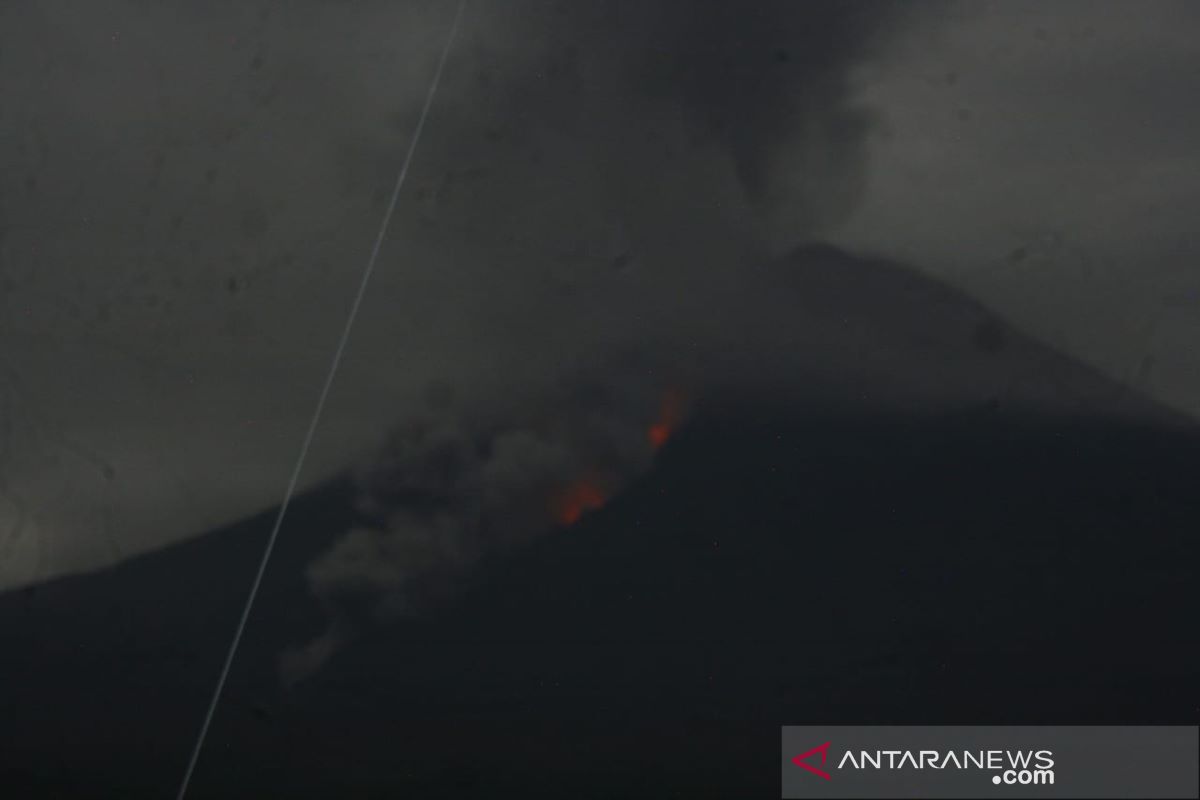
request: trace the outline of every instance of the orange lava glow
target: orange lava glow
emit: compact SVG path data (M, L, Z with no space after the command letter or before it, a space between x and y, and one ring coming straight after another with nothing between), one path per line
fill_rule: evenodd
M667 390L663 397L658 418L647 428L647 438L653 449L658 450L671 438L683 421L685 401L683 393L677 389Z
M603 473L593 471L592 473L572 481L552 495L549 505L551 516L559 526L572 526L588 513L600 509L607 503L611 491L617 489L617 483ZM675 433L683 422L685 414L686 398L683 392L677 389L670 389L663 395L658 416L646 429L647 440L654 450L661 448Z
M669 440L671 433L671 429L667 424L659 422L651 425L647 432L647 436L650 443L655 450L659 449Z
M607 498L604 491L594 480L585 478L570 484L563 492L556 502L554 511L556 520L560 525L569 526L577 522L585 513L599 509L605 504Z

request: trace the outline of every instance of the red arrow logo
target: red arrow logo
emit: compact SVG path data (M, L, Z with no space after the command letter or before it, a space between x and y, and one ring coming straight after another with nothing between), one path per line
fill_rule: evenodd
M820 753L822 766L826 762L830 741L794 757L792 760L793 764L806 770L827 780L831 780L831 775L803 761L816 753Z

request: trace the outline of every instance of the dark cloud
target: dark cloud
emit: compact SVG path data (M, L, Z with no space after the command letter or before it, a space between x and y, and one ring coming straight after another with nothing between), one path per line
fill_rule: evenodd
M665 98L681 101L697 123L698 135L712 138L727 149L750 199L767 211L778 205L798 206L792 236L801 236L822 225L838 221L852 206L861 187L864 138L872 123L868 111L852 101L849 69L871 52L880 33L896 23L903 12L896 4L854 2L801 4L782 2L760 3L748 8L707 0L699 3L653 4L650 40L663 43L645 58L646 87Z

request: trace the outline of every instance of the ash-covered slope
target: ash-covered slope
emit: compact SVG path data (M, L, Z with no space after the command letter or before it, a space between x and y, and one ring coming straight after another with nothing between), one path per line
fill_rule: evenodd
M796 336L794 372L715 392L629 489L570 527L486 557L456 597L426 613L365 629L309 679L286 691L278 683L279 654L321 631L327 620L304 580L304 567L357 521L354 487L344 481L303 497L293 506L197 773L191 797L465 796L471 794L776 796L777 725L806 722L1194 722L1200 713L1197 637L1187 598L1195 593L1200 439L1181 419L1018 336L961 296L893 267L821 250L779 265L781 305L807 311L818 340ZM270 513L107 571L0 597L0 786L17 796L144 797L169 795L180 776L272 518ZM734 338L711 358L748 362Z

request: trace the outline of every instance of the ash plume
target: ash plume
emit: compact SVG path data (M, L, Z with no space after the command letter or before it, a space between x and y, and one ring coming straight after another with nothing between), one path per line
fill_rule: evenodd
M278 502L278 476L291 466L288 432L309 412L298 397L321 376L441 51L454 3L425 0L290 3L285 14L270 4L208 5L182 0L152 4L118 0L104 4L5 4L0 49L15 66L1 75L15 180L0 182L0 269L6 306L0 325L15 358L27 349L61 368L38 370L8 359L32 402L14 405L13 437L0 455L14 503L40 510L0 569L0 587L99 566L203 532ZM327 410L321 425L329 434L307 461L304 489L335 475L397 422L418 413L422 387L441 380L478 405L513 405L516 386L536 397L580 362L601 363L612 352L639 350L669 363L701 350L757 310L726 301L758 254L822 235L858 198L869 117L851 100L850 75L883 31L893 33L897 6L848 2L757 2L743 8L707 0L470 0L420 143L336 386L354 399ZM56 375L101 392L85 411ZM129 396L153 400L160 414L132 414ZM114 547L92 534L98 524L112 527ZM104 459L81 458L78 440Z
M362 625L418 613L443 601L484 557L570 525L599 508L650 465L655 449L662 447L683 421L686 397L679 387L656 388L657 381L612 372L601 381L576 381L530 405L523 414L502 422L481 417L452 403L430 408L396 428L374 455L359 465L353 476L356 509L365 522L348 531L306 569L309 587L325 606L332 624L326 632L304 646L285 653L280 668L286 686L310 674Z
M412 193L396 213L436 246L476 245L461 257L447 256L437 278L472 329L503 330L503 335L460 345L440 375L464 400L409 414L357 474L358 503L369 522L348 532L308 569L309 585L329 610L330 630L282 659L285 684L308 675L365 621L417 613L449 594L486 555L575 523L639 475L682 420L686 394L723 379L710 352L774 347L777 331L748 323L770 305L773 288L753 267L773 251L814 238L853 207L860 185L868 117L850 101L850 69L869 53L874 38L899 12L884 4L767 2L739 9L720 2L653 2L480 4L473 9L447 71L423 162L457 167L418 170ZM663 369L613 367L615 353L630 353ZM582 371L581 359L609 367Z

